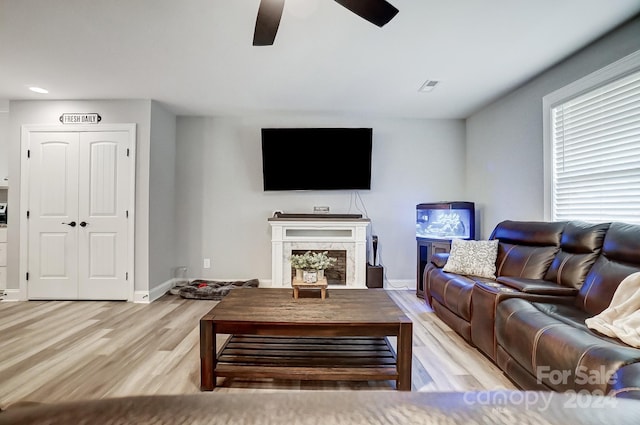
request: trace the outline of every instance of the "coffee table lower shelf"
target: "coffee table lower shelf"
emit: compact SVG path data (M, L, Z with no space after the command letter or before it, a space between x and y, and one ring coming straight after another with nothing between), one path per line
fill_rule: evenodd
M358 381L381 380L398 380L396 353L385 337L333 337L329 338L232 335L222 349L217 359L214 373L216 377L239 378L262 378L308 380L343 380Z

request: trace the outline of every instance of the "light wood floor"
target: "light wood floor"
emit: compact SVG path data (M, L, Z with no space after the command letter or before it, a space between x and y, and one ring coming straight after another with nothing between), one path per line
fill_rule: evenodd
M148 305L119 302L0 302L0 408L21 401L53 402L138 395L199 393L199 319L215 305L216 301L188 300L168 295ZM440 321L424 302L415 296L415 291L388 291L414 323L412 382L414 391L460 391L505 388L515 388L493 364ZM394 388L392 382L323 382L234 380L219 382L218 392L241 392L303 390L388 390Z

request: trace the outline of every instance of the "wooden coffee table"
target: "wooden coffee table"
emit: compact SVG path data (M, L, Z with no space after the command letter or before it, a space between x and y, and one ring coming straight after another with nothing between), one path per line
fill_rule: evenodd
M293 299L291 289L269 288L244 288L233 290L218 304L200 320L201 390L214 390L217 377L266 378L308 380L396 380L396 390L411 391L412 322L383 289L347 289L333 290L324 301L317 297ZM231 334L217 356L216 334ZM396 351L389 343L387 336L397 336Z

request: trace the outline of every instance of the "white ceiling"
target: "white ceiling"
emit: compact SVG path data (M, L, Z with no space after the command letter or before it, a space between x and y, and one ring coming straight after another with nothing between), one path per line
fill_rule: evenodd
M253 31L259 0L0 0L0 99L156 99L180 115L229 115L272 112L304 112L436 118L463 118L602 35L640 11L639 0L389 0L400 12L383 28L376 27L331 0L286 0L284 13L274 46L252 47ZM418 89L426 79L440 80L441 84L431 93L418 93ZM41 96L26 90L29 85L45 86L51 93Z

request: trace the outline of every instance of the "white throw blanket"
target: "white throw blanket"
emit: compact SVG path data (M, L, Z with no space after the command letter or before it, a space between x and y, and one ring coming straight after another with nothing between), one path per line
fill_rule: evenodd
M618 338L627 344L640 349L640 271L630 275L623 280L618 287L615 292L609 307L599 314L591 318L586 319L585 322L588 327L608 336Z

